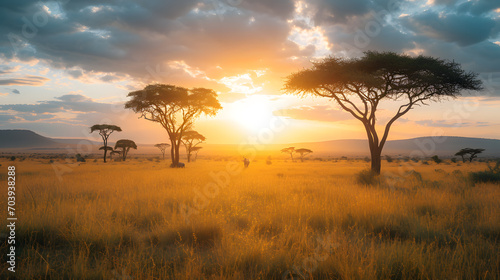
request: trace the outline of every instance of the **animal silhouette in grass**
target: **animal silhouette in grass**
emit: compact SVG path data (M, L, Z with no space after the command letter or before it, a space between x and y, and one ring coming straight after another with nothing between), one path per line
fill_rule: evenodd
M119 126L106 124L96 124L91 127L91 132L89 133L93 133L95 131L99 131L99 135L100 135L103 141L103 147L108 147L108 139L111 134L116 131L121 133L122 129ZM103 148L104 152L103 160L106 162L106 158L108 150L107 148Z
M445 98L453 98L458 96L465 90L482 90L482 83L476 73L466 72L457 63L421 55L416 57L392 52L378 52L370 51L365 53L363 57L349 59L338 57L330 57L318 62L313 62L312 68L299 71L290 75L285 83L285 92L302 96L310 95L324 97L332 100L362 123L367 135L371 156L371 170L376 174L380 174L381 168L381 154L388 137L390 129L393 123L416 106L433 101L440 101ZM384 127L381 136L376 128L380 126L376 113L383 101L399 102L397 109Z

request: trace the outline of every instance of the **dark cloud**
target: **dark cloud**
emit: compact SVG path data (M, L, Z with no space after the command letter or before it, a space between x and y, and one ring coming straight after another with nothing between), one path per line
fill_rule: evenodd
M469 13L475 15L481 15L489 12L498 8L500 8L500 3L499 1L491 0L477 0L475 1L468 1L463 3L458 6L457 11L461 13Z
M343 111L335 109L330 106L322 105L316 106L306 106L291 108L283 110L275 111L274 114L278 116L284 116L289 117L294 119L332 122L345 120L352 119L352 115Z
M40 86L44 84L48 81L50 80L50 79L43 77L30 75L20 78L14 78L0 79L0 85L19 85L36 86Z
M12 89L11 92L15 94L20 94L20 91L16 89Z
M498 23L492 19L474 15L454 14L440 14L428 11L414 16L405 17L404 23L418 35L424 35L432 38L449 42L454 42L462 46L472 45L483 41L495 35L495 27Z
M56 100L42 101L35 104L12 104L0 105L0 111L13 111L19 113L28 113L41 116L47 113L74 112L80 112L93 113L97 112L104 113L109 112L111 105L109 104L96 102L85 96L77 94L68 94L56 98Z

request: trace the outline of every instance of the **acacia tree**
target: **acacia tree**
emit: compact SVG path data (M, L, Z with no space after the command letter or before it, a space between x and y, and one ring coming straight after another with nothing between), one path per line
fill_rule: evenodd
M301 163L302 162L304 161L304 157L309 154L313 152L313 151L309 149L302 148L300 149L296 149L295 152L296 153L300 154Z
M96 124L91 127L91 132L89 133L93 133L95 131L99 131L99 136L100 134L103 140L103 147L108 147L108 144L107 146L109 136L115 131L121 132L122 130L119 126L106 124ZM104 152L104 162L106 162L106 159L108 148L103 148Z
M181 144L182 137L185 132L191 129L196 118L202 114L213 116L222 108L217 98L216 92L210 89L200 88L188 89L171 85L157 84L147 86L142 90L131 92L127 96L131 98L125 105L125 108L131 109L135 112L141 114L141 117L151 121L160 123L162 127L166 130L169 136L171 144L171 158L172 162L171 167L178 167L179 161L179 148Z
M476 158L478 154L482 153L485 149L480 148L478 149L469 148L466 148L462 149L454 155L457 156L461 156L464 164L466 161L465 155L469 155L469 162L472 162L474 158Z
M160 144L155 144L154 146L160 149L161 152L163 156L163 161L165 158L165 156L166 148L171 145L167 143L158 143Z
M117 141L114 148L115 150L120 149L122 149L121 153L122 155L122 160L125 161L128 153L131 148L136 149L137 149L137 146L135 142L131 140L126 139L122 139Z
M381 152L387 140L391 126L395 121L418 105L425 104L429 101L439 101L445 97L455 97L461 94L461 90L482 90L482 84L475 73L464 71L457 63L426 56L411 57L407 55L390 52L366 52L362 58L345 59L336 57L331 57L319 62L313 63L313 67L290 75L285 84L285 92L302 96L313 95L332 99L344 110L350 113L353 117L362 122L367 134L371 156L371 169L375 174L380 174L381 168ZM383 100L399 101L399 106L395 113L382 128L384 133L378 134L376 113Z
M112 159L113 148L109 146L102 146L98 149L101 150L109 151L110 153L110 159Z
M292 162L293 160L294 162L293 154L295 150L295 147L287 147L289 148L285 148L281 150L281 152L290 154Z
M182 137L182 142L186 148L187 160L189 163L191 160L191 155L193 151L193 147L194 148L201 143L206 140L205 136L202 135L196 131L192 130L185 132Z
M198 152L200 151L198 150L200 150L204 147L197 146L192 148L192 152L194 152L194 156L195 154L193 161L193 162L196 161Z

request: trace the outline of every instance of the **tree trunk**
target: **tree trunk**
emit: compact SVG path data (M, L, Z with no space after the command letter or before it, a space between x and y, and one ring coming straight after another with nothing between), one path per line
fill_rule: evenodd
M179 148L180 144L178 143L177 143L175 149L175 167L178 167L178 164L180 160L180 146Z
M171 158L172 166L170 167L174 167L176 166L175 159L175 140L171 140Z
M107 139L103 138L104 146L104 163L106 163L107 149Z
M371 151L371 171L378 175L380 175L381 171L381 149L376 147L370 147Z
M189 163L191 160L191 152L188 152L187 155L187 162Z

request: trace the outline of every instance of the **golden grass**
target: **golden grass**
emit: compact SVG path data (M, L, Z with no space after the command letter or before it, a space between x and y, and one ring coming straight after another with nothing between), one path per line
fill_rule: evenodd
M416 166L413 174L396 162L384 163L381 183L370 186L357 183L356 174L369 166L360 161L309 161L302 163L275 161L269 166L263 161L251 163L250 167L231 177L228 186L208 193L214 198L199 196L213 180L210 174L225 171L228 161L200 161L190 164L184 169L170 169L167 162L136 160L123 163L89 162L71 166L59 181L51 165L44 162L27 160L15 163L17 170L17 245L18 265L16 279L128 279L127 275L136 279L282 279L287 270L306 279L499 279L500 186L493 184L470 184L465 173L487 168L483 163ZM13 277L4 264L0 278ZM6 209L6 191L0 197L0 208ZM1 161L3 175L10 162ZM184 207L194 210L187 220ZM5 253L7 244L3 241L1 251ZM6 187L4 175L0 182Z

